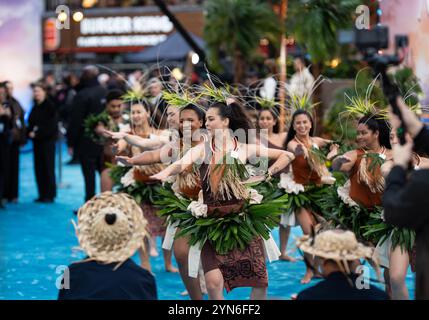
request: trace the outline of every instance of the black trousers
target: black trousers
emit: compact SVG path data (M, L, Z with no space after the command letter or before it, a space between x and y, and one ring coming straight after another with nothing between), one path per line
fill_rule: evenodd
M56 196L56 189L55 166L55 147L56 141L53 139L46 141L37 141L33 140L34 158L34 164L36 180L40 199L54 199Z
M6 180L4 194L4 198L10 201L18 198L19 180L19 165L20 151L20 147L19 143L14 142L10 146L8 157L8 170L6 176Z
M10 145L7 139L0 135L0 203L5 197L5 193L4 195L6 184L7 186L7 176L9 169L9 155Z
M95 194L96 182L96 172L101 173L102 157L102 150L100 150L100 153L94 154L95 153L80 152L79 156L81 167L82 172L84 177L85 187L85 202L92 198Z

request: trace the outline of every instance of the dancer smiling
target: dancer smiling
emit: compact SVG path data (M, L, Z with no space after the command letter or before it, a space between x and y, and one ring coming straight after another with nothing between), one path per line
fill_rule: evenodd
M312 201L311 193L318 190L324 185L334 184L335 180L331 175L325 165L324 156L321 155L321 149L329 146L329 152L325 158L330 159L337 155L338 146L331 141L318 137L313 137L314 127L314 122L310 112L303 109L297 109L292 116L291 125L285 143L287 150L295 154L295 160L291 163L292 170L291 175L282 175L280 185L288 191L295 188L295 195L303 194L309 200L299 205L295 205L291 214L295 216L305 235L310 235L313 231L320 218L316 211L315 205ZM308 283L314 275L312 269L314 262L311 256L306 254L305 257L308 263L306 272L300 283Z
M240 142L231 134L230 130L243 129L247 137L248 131L251 127L248 119L242 107L235 102L216 102L211 105L206 114L206 126L212 136L206 143L195 146L186 153L184 157L152 177L164 181L170 176L184 171L193 163L200 163L200 174L202 186L202 196L201 203L195 203L193 214L197 217L196 221L208 217L207 224L228 221L228 225L224 225L227 234L225 238L223 232L219 230L215 239L210 237L209 233L205 236L208 241L197 242L197 247L202 248L201 258L205 276L209 299L223 299L223 286L229 291L236 287L252 287L251 299L265 299L268 282L264 254L264 243L259 235L261 231L266 237L266 226L259 232L254 229L254 235L249 234L246 223L236 225L230 221L234 219L244 219L243 214L251 222L252 216L246 206L250 196L250 191L240 180L246 177L243 164L250 158L265 155L272 159L276 159L275 163L269 168L268 175L274 174L288 165L293 158L293 154L285 151ZM182 233L196 228L197 233L202 230L198 225L191 225ZM244 242L242 232L247 233L250 237ZM266 212L266 217L277 213ZM217 241L219 236L226 241ZM239 226L242 230L238 233ZM246 266L252 266L250 270Z
M149 113L143 103L134 101L131 106L131 132L126 132L122 131L117 133L106 131L105 134L110 136L114 139L118 140L118 155L125 152L131 155L136 155L151 147L157 147L162 143L166 143L169 138L162 138L163 131L154 128L149 125ZM138 190L138 196L142 201L141 205L149 226L150 234L150 239L149 243L151 256L157 256L156 243L156 236L164 237L165 233L164 220L158 217L156 213L157 211L152 202L151 194L156 187L157 183L149 178L149 176L156 173L166 167L159 162L154 164L144 165L136 167L131 170L123 177L124 181L131 179L132 181L125 182L126 187L138 181L141 190ZM167 250L163 250L165 269L169 272L179 272L172 264L171 259L171 252ZM127 143L127 141L140 146L137 147ZM142 259L144 262L147 258L142 255ZM133 194L137 193L134 190ZM164 134L164 137L168 135Z
M278 113L275 106L270 106L267 108L263 109L259 112L258 123L258 127L263 130L267 130L267 137L264 137L264 143L266 139L267 147L272 148L279 149L283 149L284 144L287 137L287 132L279 132ZM290 233L291 225L286 219L282 219L279 225L280 247L281 257L280 255L280 260L283 260L292 262L296 262L296 259L292 257L287 254L287 246ZM287 173L287 168L278 173L279 174L283 172ZM268 164L271 165L272 161ZM285 213L282 217L286 215Z
M131 158L127 157L117 157L117 160L127 165L146 165L154 163L159 163L170 155L170 157L174 155L175 151L179 150L179 157L186 149L182 138L186 136L191 144L187 147L193 147L201 141L192 141L188 134L192 135L203 126L205 113L202 108L195 105L191 99L189 103L180 108L171 105L167 110L167 114L176 112L169 109L176 109L179 113L181 138L170 143L157 150L149 151L144 152ZM174 240L174 254L179 267L179 271L186 289L192 300L202 300L202 294L199 280L188 276L188 260L189 246L187 237L179 237ZM174 185L173 189L177 192L179 197L189 198L189 202L198 198L198 194L201 189L200 184L199 172L194 170L191 165L188 169L176 176ZM175 204L166 203L168 197L164 197L164 206L170 207ZM174 213L175 209L168 212Z

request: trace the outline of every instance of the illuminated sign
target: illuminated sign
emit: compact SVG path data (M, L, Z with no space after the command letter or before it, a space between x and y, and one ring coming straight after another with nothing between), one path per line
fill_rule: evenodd
M58 48L60 44L60 35L59 31L56 27L56 19L54 18L48 18L50 19L46 19L43 27L44 41L44 46L46 50L50 51L58 49Z
M84 18L80 24L80 31L82 35L107 34L141 33L169 33L173 31L174 27L173 25L167 16L141 16L133 17L124 16L120 17Z
M122 9L110 14L100 10L92 9L83 12L84 19L78 21L70 20L70 29L53 29L52 20L55 22L55 18L51 17L44 18L44 48L45 52L59 52L100 51L104 52L133 51L138 51L150 46L154 46L166 40L169 34L174 33L174 26L167 16L163 15L159 11L149 12L140 12L133 10L126 12ZM202 10L182 10L175 13L177 19L181 22L185 29L199 36L202 36L204 21Z

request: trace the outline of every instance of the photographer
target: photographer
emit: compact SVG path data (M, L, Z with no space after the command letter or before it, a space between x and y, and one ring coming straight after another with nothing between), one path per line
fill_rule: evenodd
M397 103L407 129L406 144L393 146L393 156L394 166L386 180L386 184L383 198L384 214L386 222L399 227L414 229L416 232L416 246L417 250L416 265L416 299L429 299L429 271L427 267L429 260L429 199L427 196L427 190L429 190L429 169L423 169L407 174L408 165L411 159L413 148L417 151L425 153L429 153L429 132L409 109L401 99L398 99Z

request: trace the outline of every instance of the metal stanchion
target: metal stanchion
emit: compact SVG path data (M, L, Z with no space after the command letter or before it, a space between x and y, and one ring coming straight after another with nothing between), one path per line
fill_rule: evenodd
M58 146L57 148L58 152L58 188L62 189L66 189L71 187L71 185L62 181L62 171L63 167L62 158L62 146L64 141L65 133L66 135L66 130L64 127L62 122L60 121L58 125L58 129L59 135L57 140Z

